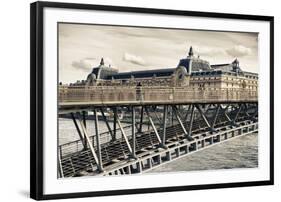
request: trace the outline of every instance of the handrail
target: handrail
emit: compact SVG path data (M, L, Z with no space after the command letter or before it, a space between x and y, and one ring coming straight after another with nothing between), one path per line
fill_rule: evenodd
M75 102L87 102L100 103L102 104L110 102L116 103L121 102L166 102L194 101L253 101L257 101L258 97L258 91L250 89L232 88L222 88L218 89L212 88L200 88L194 89L190 87L160 87L156 86L150 87L131 87L91 86L84 87L78 86L73 87L59 87L59 104Z

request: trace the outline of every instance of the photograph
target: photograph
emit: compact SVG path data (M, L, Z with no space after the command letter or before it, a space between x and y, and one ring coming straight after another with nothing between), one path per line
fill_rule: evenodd
M259 74L260 70L259 45L259 32L190 29L146 26L135 26L63 22L57 22L57 91L58 95L57 106L57 178L97 177L141 175L166 175L170 173L180 173L228 170L255 169L259 168Z
M30 181L31 197L37 200L136 194L270 185L274 183L273 91L274 45L274 16L269 16L151 8L51 2L36 2L31 4L31 92Z

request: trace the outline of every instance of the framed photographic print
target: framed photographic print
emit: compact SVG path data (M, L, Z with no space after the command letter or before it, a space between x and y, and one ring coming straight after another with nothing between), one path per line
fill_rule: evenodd
M273 37L274 17L264 16L142 8L47 2L36 2L31 4L31 197L37 200L142 193L177 191L264 185L273 185L273 49Z

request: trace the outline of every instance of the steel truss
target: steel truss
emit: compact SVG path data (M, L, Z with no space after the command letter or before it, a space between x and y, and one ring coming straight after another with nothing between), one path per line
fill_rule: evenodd
M85 111L70 114L79 137L78 144L82 146L78 150L68 149L63 145L59 146L58 164L60 177L79 176L82 172L87 172L93 175L99 175L128 174L143 172L154 167L156 161L160 165L162 161L170 161L176 158L172 155L178 156L177 157L222 141L237 136L236 133L240 135L247 134L258 130L258 103L245 103L215 104L165 105L153 105L118 107L117 106L108 108L100 107L90 109ZM87 127L87 123L88 111L92 111L94 115L95 134L89 134ZM108 131L104 133L99 132L99 122L105 122ZM126 120L120 119L119 112L126 113ZM109 114L113 114L112 118L106 116L105 111ZM113 128L112 129L109 122L113 122ZM106 135L108 141L103 141ZM124 127L124 122L129 125ZM101 114L99 118L98 113Z

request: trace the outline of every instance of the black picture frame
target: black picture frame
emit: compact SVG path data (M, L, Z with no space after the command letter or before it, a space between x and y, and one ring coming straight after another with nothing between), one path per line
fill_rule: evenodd
M274 17L270 16L246 15L223 13L203 12L176 10L141 8L129 7L94 5L69 3L47 2L36 2L31 4L30 9L30 49L31 47L30 58L31 65L30 74L30 91L31 95L30 100L30 170L30 197L37 200L71 198L101 196L130 194L179 191L206 189L253 186L270 185L274 185L274 76ZM43 134L44 125L43 124L43 66L43 19L44 21L43 8L52 8L71 9L125 12L136 13L159 14L163 14L169 16L177 15L178 16L185 16L204 17L245 20L260 21L266 21L270 23L270 99L270 173L270 180L249 182L233 183L210 184L186 186L165 187L159 188L160 187L150 188L125 190L99 191L76 193L55 194L45 195L43 192Z

